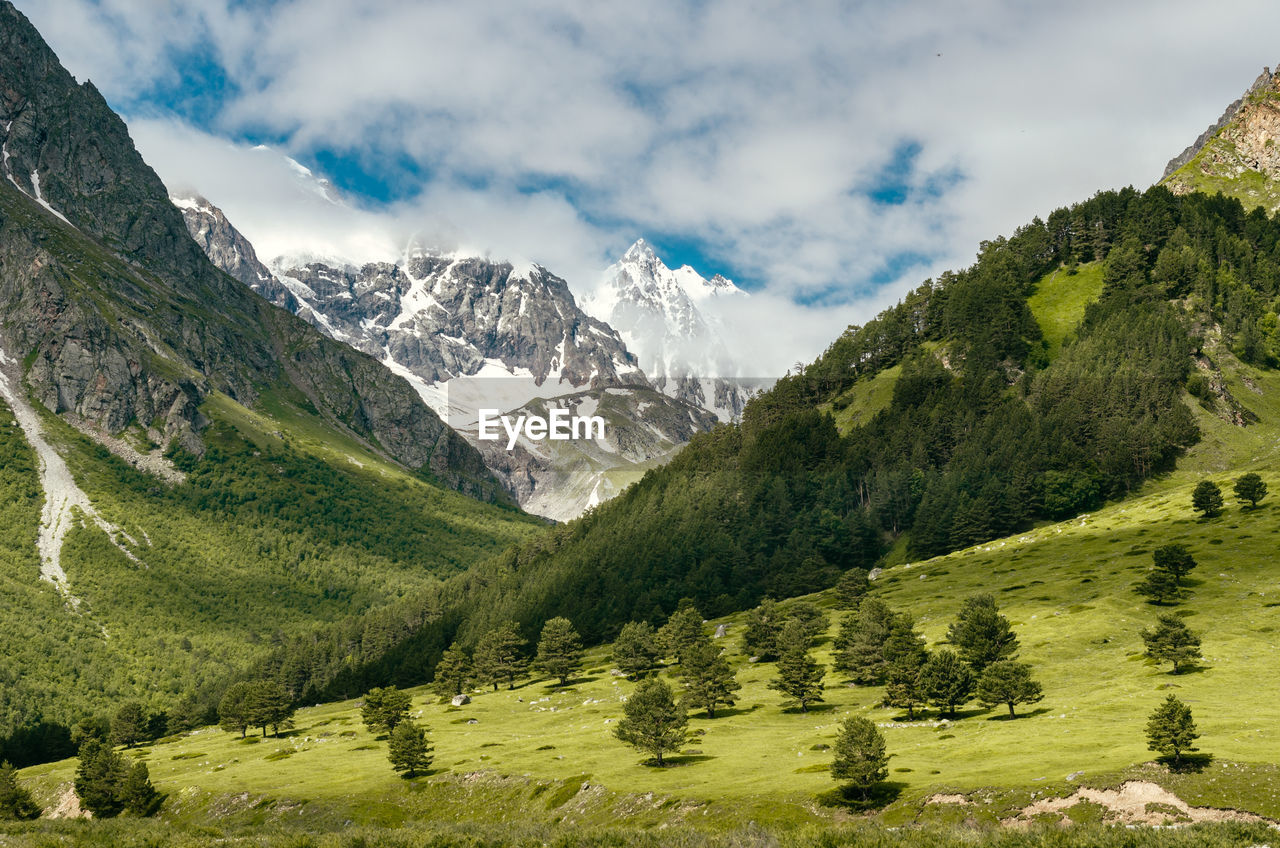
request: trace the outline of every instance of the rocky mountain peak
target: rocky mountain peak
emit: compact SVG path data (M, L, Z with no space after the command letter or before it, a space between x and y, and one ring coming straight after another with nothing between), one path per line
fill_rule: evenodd
M476 452L424 405L412 388L373 360L326 338L304 322L264 301L210 262L156 173L143 161L122 121L90 83L79 85L28 21L6 0L0 0L0 265L0 354L22 366L9 377L42 406L111 447L123 432L162 448L176 442L196 454L203 449L202 429L210 423L200 406L215 391L246 407L256 406L264 390L282 390L304 398L326 423L403 466L480 497L500 497L498 485ZM246 244L231 243L229 248L245 270L260 265ZM206 210L212 228L226 223Z
M1280 208L1280 72L1265 68L1243 96L1229 105L1220 118L1166 166L1162 180L1174 192L1180 194L1195 190L1220 191L1238 198L1247 206L1261 206L1272 211ZM1261 186L1251 174L1266 177Z
M623 255L622 260L625 262L654 262L658 261L655 251L649 243L644 239L640 237Z
M584 304L589 312L617 329L630 350L636 354L643 370L666 394L715 411L722 420L730 420L740 413L746 397L731 384L738 370L725 343L715 297L747 295L719 273L708 280L687 264L672 271L644 239L640 239L608 270Z

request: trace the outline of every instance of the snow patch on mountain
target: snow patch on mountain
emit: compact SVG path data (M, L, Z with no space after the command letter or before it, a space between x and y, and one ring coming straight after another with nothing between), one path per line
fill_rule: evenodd
M584 310L615 327L652 382L665 393L714 411L721 420L737 420L749 396L762 386L742 372L724 340L724 323L719 306L724 301L747 298L748 294L719 273L708 280L687 264L670 270L643 238L626 251L620 260L606 270L597 288L584 299Z

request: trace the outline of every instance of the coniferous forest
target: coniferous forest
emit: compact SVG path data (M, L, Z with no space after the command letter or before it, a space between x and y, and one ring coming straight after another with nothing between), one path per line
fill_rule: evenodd
M1063 519L1124 495L1152 475L1168 470L1200 434L1185 397L1223 406L1191 363L1208 338L1224 343L1243 361L1269 367L1280 354L1274 299L1280 291L1280 222L1229 197L1194 194L1181 196L1158 187L1104 193L982 245L974 265L926 282L865 326L850 327L819 359L750 402L741 425L725 425L695 439L679 456L613 501L391 608L290 640L253 673L268 673L304 699L355 694L372 684L425 682L442 650L456 640L468 645L503 620L516 621L533 637L542 621L557 615L571 619L590 643L612 639L628 620L662 622L685 597L713 617L753 606L764 596L786 597L831 587L848 568L870 568L897 545L913 558L929 557L1025 529L1039 519ZM1055 352L1042 336L1027 300L1046 276L1101 273L1102 289L1074 333ZM890 401L864 424L842 433L835 422L843 399L894 366L900 368Z

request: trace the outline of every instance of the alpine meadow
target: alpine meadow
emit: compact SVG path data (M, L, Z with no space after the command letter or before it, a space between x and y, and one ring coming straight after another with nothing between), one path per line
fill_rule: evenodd
M727 373L734 310L768 302L758 284L666 265L641 238L585 294L541 265L413 241L389 259L306 253L261 259L206 188L160 179L98 87L74 78L24 13L0 0L0 842L15 846L831 846L1257 846L1274 844L1280 824L1277 547L1280 536L1280 76L1267 71L1152 187L1105 189L978 244L973 264L935 274L769 381ZM526 415L575 424L557 448L496 425ZM309 201L352 213L333 183L288 160ZM459 423L462 394L496 375L479 431ZM541 177L518 194L586 190Z

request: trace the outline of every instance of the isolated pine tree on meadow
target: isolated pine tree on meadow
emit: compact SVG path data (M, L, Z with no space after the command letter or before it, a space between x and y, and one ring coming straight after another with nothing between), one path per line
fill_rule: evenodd
M411 708L411 697L408 693L393 687L373 688L364 696L361 711L362 720L368 732L376 734L383 732L392 734L400 723L409 720Z
M1150 715L1146 730L1149 749L1166 757L1172 757L1175 769L1181 765L1181 757L1183 753L1197 750L1191 745L1199 736L1190 708L1170 693L1165 702Z
M461 694L472 680L471 661L461 646L454 642L442 655L436 666L431 685L432 692L446 698Z
M986 706L1007 705L1010 718L1016 718L1015 705L1039 702L1043 697L1040 684L1032 678L1029 665L1008 660L1001 660L987 666L979 677L977 688L978 699Z
M1202 513L1205 519L1216 517L1221 513L1224 503L1220 487L1211 481L1205 480L1197 484L1192 494L1192 505L1195 510Z
M925 664L920 673L920 685L923 693L929 702L940 709L946 708L949 717L954 718L956 707L968 702L972 697L974 683L973 674L969 666L953 650L943 649L933 655Z
M624 715L613 732L615 737L645 753L651 754L659 767L664 766L664 753L679 750L687 741L687 714L684 708L676 702L669 686L660 679L648 678L639 683L634 693L628 698L623 707Z
M969 598L964 602L955 622L948 629L948 640L976 673L980 673L987 665L998 660L1015 658L1019 646L1018 640L1007 618L999 612L994 599L990 594L981 594Z
M677 610L668 620L658 632L658 641L667 656L674 656L678 662L683 662L683 649L695 643L705 635L702 614L690 603L683 602Z
M483 684L492 684L495 692L500 682L506 682L509 689L514 689L515 679L524 673L529 663L523 653L528 642L520 636L514 623L507 622L485 634L476 646L473 658L474 669L477 677Z
M1172 576L1176 585L1180 585L1182 578L1186 576L1196 567L1197 563L1185 545L1178 543L1158 547L1153 553L1153 563L1156 569L1166 572Z
M874 723L862 716L852 716L843 720L834 746L834 757L831 767L832 776L837 780L845 782L849 787L857 790L864 799L868 790L888 776L887 764L892 755L887 754L884 736Z
M646 675L658 667L659 650L657 643L657 637L651 625L647 622L628 622L622 628L614 644L614 661L619 671L632 680Z
M721 705L732 706L735 702L734 693L741 688L720 648L710 639L704 636L701 641L686 648L684 661L681 667L681 677L684 690L681 701L685 706L704 709L708 718L714 718L716 709Z
M1172 673L1179 674L1186 667L1201 658L1200 646L1202 641L1185 623L1180 617L1170 614L1165 614L1158 617L1156 627L1149 631L1144 629L1141 634L1146 647L1146 656L1160 663L1167 662L1172 663Z
M388 758L394 771L402 773L405 778L413 778L418 772L428 770L433 760L433 746L429 741L426 734L426 728L418 725L411 720L405 720L397 724L388 741Z
M1250 509L1256 508L1258 503L1266 496L1268 490L1267 485L1257 473L1250 472L1243 475L1235 481L1233 491L1239 501L1248 503Z
M808 631L802 622L792 619L783 629L778 639L780 655L777 664L777 676L768 684L769 688L782 692L798 705L802 713L807 713L808 705L822 701L824 669L809 654L811 640Z
M549 620L544 624L537 650L535 665L550 676L557 678L562 686L567 684L569 675L579 667L583 653L581 638L568 618L557 617Z

